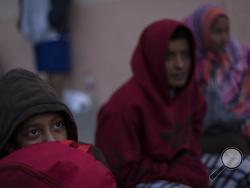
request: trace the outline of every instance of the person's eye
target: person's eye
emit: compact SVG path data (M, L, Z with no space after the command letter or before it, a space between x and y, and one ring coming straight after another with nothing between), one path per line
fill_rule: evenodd
M35 138L38 137L40 133L38 129L29 129L31 130L24 131L24 135L27 137L33 139L31 138Z
M59 121L57 122L53 125L54 130L55 129L65 129L65 123L63 121Z
M223 32L224 31L220 29L216 29L214 33L217 34L222 34Z
M169 61L173 59L174 58L174 54L170 52L169 51L166 55L166 60Z
M183 52L182 54L182 58L187 59L191 57L191 56L190 52Z

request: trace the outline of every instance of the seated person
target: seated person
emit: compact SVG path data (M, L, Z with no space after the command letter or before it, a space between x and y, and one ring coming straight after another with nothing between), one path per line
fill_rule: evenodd
M227 171L219 176L224 180L215 181L213 185L215 187L233 188L236 187L250 187L249 177L250 169L249 147L247 141L250 137L249 127L250 113L250 98L249 49L235 40L231 39L230 32L230 21L228 16L222 8L218 6L210 4L204 4L192 13L185 21L194 34L197 45L196 46L197 55L196 60L197 61L196 78L200 88L206 98L207 106L207 112L204 121L204 135L201 140L202 153L204 153L203 160L208 167L210 172L216 169L220 163L220 155L227 147L235 147L242 151L246 155L240 167L232 171Z
M195 49L194 40L191 31L183 24L177 21L165 19L154 23L147 27L142 33L132 58L132 64L133 76L119 89L113 95L109 100L101 109L98 118L98 124L96 136L96 144L103 152L118 182L118 186L122 188L144 188L157 187L168 188L166 187L185 188L189 187L196 188L203 188L208 186L208 177L207 172L200 159L200 151L198 141L201 135L202 120L205 114L205 102L196 85L193 74L195 65Z
M230 146L240 147L244 153L249 153L249 149L246 144L246 138L250 136L248 132L250 119L250 88L249 83L250 77L249 70L249 50L246 46L242 45L237 41L230 38L230 22L228 16L224 10L216 5L207 4L198 8L191 16L186 19L186 23L194 33L197 45L197 72L196 70L198 84L206 97L207 103L207 112L204 123L206 135L210 134L210 137L217 140L214 144L214 146L208 147L208 143L204 144L207 147L203 147L204 152L212 152L216 153L220 152L231 144Z
M68 145L73 145L82 148L88 148L84 154L95 156L96 159L102 159L102 156L94 146L86 144L77 144L77 127L72 115L68 108L64 104L60 102L59 97L56 96L54 91L47 83L31 72L21 69L16 69L8 72L0 79L0 117L0 161L12 153L22 149L30 145L47 142L62 141L70 140ZM115 184L113 178L106 168L107 175L103 173L103 177L107 178ZM101 169L105 168L104 164L99 163L99 168ZM48 150L48 152L53 152L52 150Z

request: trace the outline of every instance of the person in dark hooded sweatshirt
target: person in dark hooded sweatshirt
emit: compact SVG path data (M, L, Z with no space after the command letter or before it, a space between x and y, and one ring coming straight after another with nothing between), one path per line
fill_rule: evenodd
M20 168L20 163L24 163L24 166L31 165L28 171L31 170L28 174L35 174L31 169L38 164L37 170L41 173L45 169L38 165L51 167L58 166L56 174L53 170L53 176L57 174L64 174L65 178L62 182L68 180L66 175L75 174L77 178L77 182L85 180L87 185L95 185L90 187L109 187L115 188L115 182L111 173L105 166L106 165L102 155L95 147L89 144L82 144L78 143L77 127L72 115L67 106L63 104L48 83L43 80L33 73L23 69L15 69L6 73L0 80L0 170L0 182L1 186L6 184L11 187L12 180L7 180L9 176L4 177L3 169L14 169L5 165L18 162L19 166L18 170L13 172L13 175L24 172L22 164ZM79 155L73 151L71 156L72 149L68 149L61 145L66 145L77 149L82 152L83 158L74 156ZM53 145L50 144L41 146L42 143L56 143L60 143L60 145ZM75 179L71 178L68 182L74 185ZM95 178L100 180L101 185L97 186ZM24 180L18 177L14 182ZM103 186L102 182L108 182L108 186L104 183ZM28 183L32 179L27 178ZM84 168L84 163L86 166L86 171ZM86 179L91 174L91 178ZM31 152L35 155L30 156ZM70 158L68 162L67 156ZM64 167L64 162L66 166ZM23 175L19 177L24 177Z
M196 85L193 73L195 65L195 46L193 37L191 31L183 24L177 21L165 19L153 23L144 29L140 37L132 58L132 64L133 76L119 89L112 96L99 112L96 136L96 144L103 152L117 180L119 188L142 188L159 187L166 188L170 187L181 188L187 187L198 188L205 188L208 184L208 178L207 171L200 159L200 151L198 141L201 135L202 122L205 112L205 102Z

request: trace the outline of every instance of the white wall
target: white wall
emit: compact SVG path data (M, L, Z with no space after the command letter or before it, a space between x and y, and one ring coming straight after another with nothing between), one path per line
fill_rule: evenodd
M200 0L76 0L76 6L73 12L72 53L72 59L73 71L68 81L71 87L83 89L83 81L85 73L91 71L96 81L97 109L120 85L130 77L130 63L131 55L136 44L139 35L145 26L158 19L167 18L181 19L189 14L199 5L205 2L213 2L220 3L228 12L231 18L232 30L232 35L237 37L241 41L250 45L250 13L249 9L250 5L250 1L246 0L214 0L210 1ZM18 13L17 0L0 0L0 61L5 71L15 67L22 67L35 71L32 54L32 49L28 42L24 40L16 30L16 25ZM81 129L83 135L88 135L88 141L93 141L95 121L95 114L90 121L84 123L84 126L89 126ZM85 133L84 130L90 130ZM93 113L96 113L95 109Z

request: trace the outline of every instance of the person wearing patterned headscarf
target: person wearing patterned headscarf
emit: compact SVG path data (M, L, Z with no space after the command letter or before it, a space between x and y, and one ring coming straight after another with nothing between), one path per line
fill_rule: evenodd
M202 91L206 98L207 106L207 112L204 121L205 134L202 139L201 145L203 153L215 153L215 155L204 155L203 159L210 169L214 170L220 161L220 153L228 147L235 147L239 149L245 154L249 154L248 140L250 139L250 81L250 57L248 47L231 38L230 33L230 20L224 9L216 5L210 4L204 4L196 10L190 16L185 19L185 23L187 24L194 34L196 42L196 58L197 62L196 69L196 79ZM228 176L222 180L221 177L214 182L215 187L219 181L218 187L248 187L250 186L246 176L249 176L248 158L247 156L240 169L229 172L225 172L220 176Z

